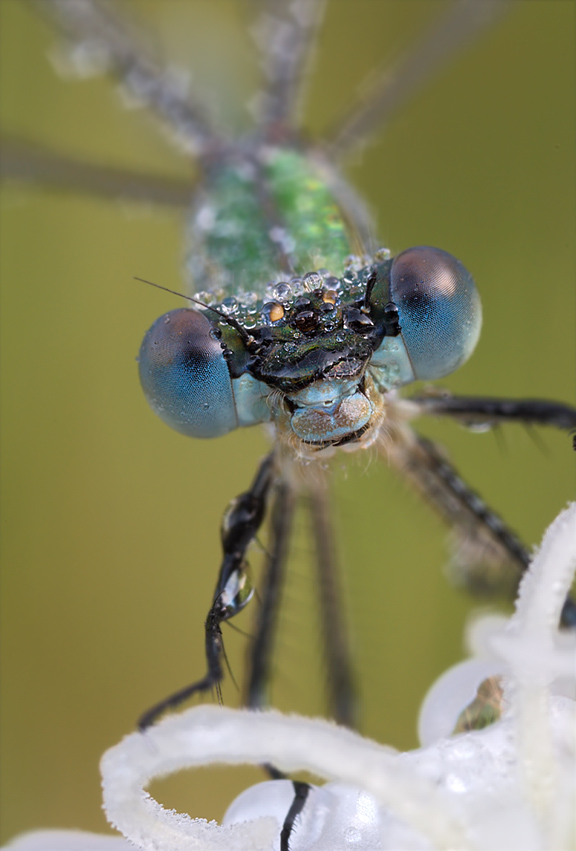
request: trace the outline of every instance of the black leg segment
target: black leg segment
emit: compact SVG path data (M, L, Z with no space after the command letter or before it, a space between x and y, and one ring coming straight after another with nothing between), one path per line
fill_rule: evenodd
M250 600L253 592L247 573L246 551L258 532L265 515L267 499L273 478L273 468L274 456L271 452L261 463L251 488L231 502L224 516L222 527L222 546L224 555L211 607L205 622L205 644L207 671L203 678L169 696L148 710L139 720L139 728L144 729L153 724L166 710L175 708L194 694L217 689L223 678L222 658L223 650L221 623L235 616Z
M549 426L564 430L576 430L576 408L568 405L539 399L504 399L489 397L441 395L412 397L411 401L418 404L422 414L449 416L469 426L492 426L506 422L511 422Z

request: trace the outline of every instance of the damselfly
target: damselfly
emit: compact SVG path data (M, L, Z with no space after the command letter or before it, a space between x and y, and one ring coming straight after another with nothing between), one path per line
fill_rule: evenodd
M187 443L124 407L131 392L140 404L129 366L141 331L162 309L149 293L129 291L133 308L121 307L130 274L137 274L177 288L179 250L169 217L127 220L120 207L27 191L24 205L7 210L23 235L12 240L21 269L10 297L25 296L8 330L18 326L26 373L19 386L31 391L29 407L19 407L23 456L30 466L18 470L24 509L16 540L27 604L17 609L16 643L24 643L31 693L19 690L15 714L31 706L23 736L32 741L35 776L38 762L61 763L63 749L86 765L131 722L134 710L182 683L182 672L201 673L200 660L182 663L202 641L202 624L219 557L217 539L206 541L229 497L245 489L264 446L260 435L245 430L214 443ZM378 209L380 239L397 250L419 243L438 244L464 260L477 279L485 310L485 330L480 349L468 367L443 383L455 392L568 398L572 388L572 271L570 204L563 193L572 150L561 87L572 83L559 44L572 33L566 4L534 3L512 13L404 111L383 141L368 151L353 180ZM367 705L366 729L377 729L386 706L386 738L401 745L403 733L390 733L389 716L407 712L396 696L410 678L419 695L428 675L421 657L433 654L436 671L457 656L460 627L438 613L431 595L444 592L436 569L443 561L441 535L433 520L383 472L361 465L336 487L344 505L337 524L345 544L351 620L357 624L361 682ZM142 155L141 166L160 170L161 147L139 112L126 116L109 105L106 81L74 86L49 77L42 53L55 40L14 3L3 3L3 14L12 27L3 56L42 89L24 90L21 118L6 108L11 132L40 138L65 152L127 164ZM444 4L373 4L330 4L304 121L315 135L331 124L365 73L409 42ZM428 433L442 436L467 477L527 541L537 540L545 523L569 493L571 477L566 440L545 436L559 460L538 454L524 435L505 429L509 446L504 455L489 437L473 438L441 423ZM186 26L177 19L179 4L142 4L142 12L167 28L170 50L182 51L194 69L210 62L212 76L237 77L251 53L246 29L255 9L218 3L214 20L203 4L191 4ZM279 662L273 701L287 708L321 709L306 696L318 679L318 668L307 672ZM297 567L284 646L302 631L306 656L320 656L306 601L306 579ZM82 717L111 719L84 748L70 736ZM231 102L243 106L258 86L254 65ZM54 376L70 406L44 413L56 390L48 381ZM38 823L59 822L44 783L40 795L50 809L49 819L36 809ZM114 153L117 143L110 121L128 139L126 156ZM173 593L189 580L191 555L203 567L183 593ZM445 658L429 645L443 628L446 632ZM95 432L114 442L97 461ZM110 658L129 658L111 685ZM119 711L119 698L139 667L144 680L133 684ZM79 220L95 214L88 237L75 231ZM235 639L227 643L233 670L241 670ZM152 242L165 242L165 261L153 259ZM112 236L118 230L129 256L118 254ZM97 639L85 632L86 620L96 620ZM148 605L137 596L145 585L153 590ZM40 328L21 324L37 311ZM75 786L78 767L65 757ZM112 389L111 376L118 371L122 389ZM217 85L208 74L203 85L212 93ZM81 431L90 437L86 448L76 442ZM63 637L52 631L58 620L66 626ZM408 591L396 586L409 570ZM97 100L104 99L104 117L96 115ZM28 266L34 253L40 257L40 269ZM169 625L160 625L159 609L166 612ZM46 706L53 699L58 705L54 716ZM414 529L424 542L416 551ZM38 541L42 559L29 548ZM173 579L172 564L183 570ZM70 468L75 485L64 479Z

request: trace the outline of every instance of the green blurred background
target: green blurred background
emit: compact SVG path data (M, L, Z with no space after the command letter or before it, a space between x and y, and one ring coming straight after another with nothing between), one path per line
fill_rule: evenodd
M107 830L100 808L98 761L103 751L132 729L142 709L203 673L203 626L219 563L219 523L226 501L246 487L267 444L259 428L210 442L193 441L172 433L150 413L139 389L135 359L142 335L155 318L178 302L132 281L134 274L180 289L183 225L176 214L5 184L2 193L3 584L2 837L27 828L55 826ZM477 280L484 304L484 332L473 360L443 384L458 392L574 400L575 207L574 202L574 4L563 0L525 1L413 99L349 174L375 210L381 242L396 251L417 243L442 246L463 260ZM347 456L336 458L334 499L367 734L400 748L414 747L417 709L428 684L462 654L462 626L473 603L449 586L441 572L448 553L444 530L431 512L380 463ZM78 83L56 76L46 59L55 42L54 35L17 0L1 0L1 98L3 130L91 161L131 166L192 180L193 167L173 151L145 113L122 109L115 87L101 77ZM443 440L463 474L532 546L573 492L574 472L568 436L539 431L540 447L526 430L507 427L496 436L470 434L449 423L426 423L421 429ZM395 57L446 4L432 0L336 0L330 2L305 111L305 127L314 135L325 132L377 62ZM239 2L181 0L133 1L128 6L151 22L165 53L193 70L197 84L220 112L235 108L239 120L259 81L257 58L247 31L256 7ZM318 714L324 712L321 665L306 538L299 534L293 552L272 700L283 709ZM165 803L205 818L219 817L238 790L262 777L257 770L209 769L154 787ZM240 680L247 639L228 629L225 639L232 669ZM235 705L237 695L229 677L224 688L225 703Z

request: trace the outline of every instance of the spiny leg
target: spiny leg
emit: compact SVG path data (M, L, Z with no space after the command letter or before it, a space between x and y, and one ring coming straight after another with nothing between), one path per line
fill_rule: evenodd
M569 405L538 399L505 399L489 397L459 396L444 395L415 397L409 401L418 405L421 413L433 415L448 416L470 427L492 427L505 422L512 422L530 425L550 426L559 429L572 431L576 429L576 408ZM484 505L478 496L466 486L468 503L473 507L479 504L487 516L484 520L492 530L500 533L510 558L522 572L528 568L530 559L528 551L511 531L506 528L498 516ZM563 626L576 627L576 603L568 597L563 608L561 622ZM439 454L434 445L428 442L440 460L439 471L448 470L449 465ZM461 488L464 484L451 467L451 478L458 480Z
M52 20L58 29L72 45L77 54L84 56L85 60L106 71L118 81L136 102L153 110L168 126L185 148L200 153L218 144L219 140L203 107L187 92L179 79L150 53L146 42L137 32L133 23L115 14L110 4L95 0L26 0L36 11Z
M425 82L509 9L511 0L457 0L448 10L394 66L387 66L380 75L368 98L343 117L328 137L330 154L336 159L341 159L354 149L367 143L372 135L380 131L390 119Z
M506 399L490 397L462 396L453 396L448 394L412 397L409 401L418 405L421 413L431 415L448 416L468 426L492 426L506 422L543 425L565 430L576 430L576 408L569 405L538 399Z
M263 69L267 78L267 85L263 93L258 124L269 134L275 131L281 133L298 128L304 84L310 70L311 59L318 29L321 23L326 0L294 0L288 3L277 0L268 0L263 12L253 28L254 36L261 53Z
M280 851L290 851L290 838L297 823L297 819L304 809L307 799L312 788L309 783L298 781L293 781L294 797L291 805L285 818L280 835Z
M357 724L357 699L349 641L349 634L347 629L335 547L335 538L330 517L330 510L326 485L325 481L316 481L310 489L310 512L316 548L317 577L321 623L324 640L324 650L327 662L330 705L334 719L339 723L354 728Z
M308 505L312 522L311 526L316 546L317 577L321 623L327 660L331 707L335 720L348 726L355 726L355 690L352 672L351 653L348 645L343 603L338 574L333 531L330 519L326 483L315 478L314 483L309 485ZM246 705L258 709L267 703L265 692L270 673L276 627L296 499L294 487L287 480L276 485L271 517L271 544L262 585L259 615L255 625L255 639L249 655L250 670L247 690Z
M251 599L252 589L247 576L248 565L245 559L247 548L254 539L264 519L269 492L273 481L274 454L270 453L261 463L251 488L231 502L225 514L222 529L223 558L212 604L205 622L205 646L207 670L203 678L180 690L161 701L142 715L139 721L139 728L143 730L155 722L166 710L175 708L195 694L218 689L223 678L222 658L224 653L221 629L221 624L235 616Z
M420 491L427 501L455 530L461 540L460 550L457 554L459 564L467 570L464 580L471 588L497 590L507 585L504 579L503 568L509 565L516 569L515 591L522 575L530 564L530 554L522 542L506 525L463 480L438 447L430 440L403 426L396 432L394 444L386 445L387 454L394 466ZM561 625L571 627L576 626L576 604L568 597L562 612Z
M254 640L249 653L249 669L245 704L251 708L259 709L267 704L266 689L271 677L271 663L281 597L296 500L296 495L292 486L285 480L275 485L270 522L271 541L265 567L260 598L260 606L254 629Z

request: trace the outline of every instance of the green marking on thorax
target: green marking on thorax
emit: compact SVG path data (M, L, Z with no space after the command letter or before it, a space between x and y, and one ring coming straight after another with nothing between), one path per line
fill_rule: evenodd
M267 172L275 201L284 219L284 225L294 245L293 261L296 274L300 275L325 267L333 274L342 275L344 259L351 253L350 240L342 213L325 183L321 179L313 163L297 152L290 150L275 149L272 153L267 164Z
M351 253L350 238L342 213L314 165L303 155L292 149L270 148L261 151L258 158L227 162L209 174L202 200L198 207L193 225L194 245L190 253L189 265L195 289L212 290L222 286L230 296L240 291L261 291L266 284L324 268L338 276L342 274L344 258ZM289 267L283 266L283 259L288 259Z

